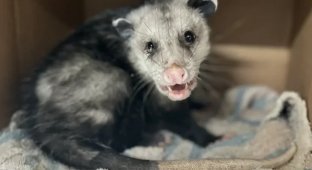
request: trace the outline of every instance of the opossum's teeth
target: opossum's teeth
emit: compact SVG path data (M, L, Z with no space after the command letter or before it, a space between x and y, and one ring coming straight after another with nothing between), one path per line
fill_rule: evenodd
M187 84L175 84L177 85L170 86L168 87L170 92L179 92L185 90L187 88Z
M171 100L176 101L180 101L185 99L189 97L191 92L191 91L188 87L187 83L185 84L178 84L170 86L166 86L168 87L168 96Z
M175 101L179 101L184 100L189 97L192 91L196 86L197 83L196 79L194 79L188 82L183 84L179 84L158 86L160 91L164 94L168 96L171 100Z
M167 88L171 94L172 90L173 92L172 88L169 87L171 86L167 86Z

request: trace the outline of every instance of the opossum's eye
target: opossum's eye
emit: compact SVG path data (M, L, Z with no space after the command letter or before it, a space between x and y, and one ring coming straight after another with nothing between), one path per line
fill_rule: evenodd
M150 55L154 54L156 52L157 48L157 43L156 43L152 41L146 43L145 51Z
M191 44L193 44L194 43L196 39L196 35L191 31L186 31L184 34L184 38L186 43Z

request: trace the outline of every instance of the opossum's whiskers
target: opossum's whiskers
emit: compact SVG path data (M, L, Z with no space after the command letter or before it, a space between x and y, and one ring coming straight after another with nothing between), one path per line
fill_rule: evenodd
M217 90L213 85L208 82L210 81L206 81L206 80L203 76L202 78L199 74L199 82L202 86L206 92L212 94L212 96L217 98L218 100L221 96L217 91Z
M128 105L127 108L127 112L129 112L132 106L134 101L137 96L145 87L149 85L150 84L143 80L140 80L135 87L134 89L133 87L133 90L131 94L130 99L127 105Z

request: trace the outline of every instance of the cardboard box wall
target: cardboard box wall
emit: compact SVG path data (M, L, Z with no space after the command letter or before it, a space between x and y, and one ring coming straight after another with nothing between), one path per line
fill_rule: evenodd
M237 84L258 84L267 85L279 91L289 89L298 91L308 100L310 109L312 109L312 80L311 76L312 58L312 15L311 10L312 0L219 0L220 4L218 13L213 17L208 19L212 27L212 40L215 46L213 52L235 60L240 64L230 68ZM0 0L0 127L6 126L10 116L18 107L18 88L20 80L31 72L34 67L39 63L47 52L87 18L104 9L137 3L141 0L117 0L113 1L93 0L65 0L61 1L49 0Z

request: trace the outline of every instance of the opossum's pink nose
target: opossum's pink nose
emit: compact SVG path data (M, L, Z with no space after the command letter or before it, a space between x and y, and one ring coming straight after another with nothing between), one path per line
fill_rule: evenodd
M187 73L185 69L175 64L173 64L173 65L165 70L164 74L164 78L167 83L171 85L179 84L183 84L187 82L186 81L188 77Z

